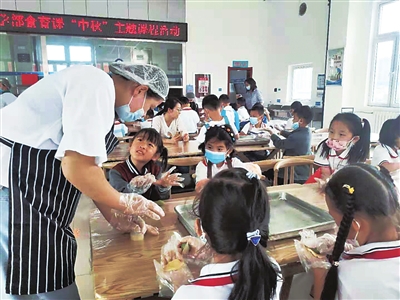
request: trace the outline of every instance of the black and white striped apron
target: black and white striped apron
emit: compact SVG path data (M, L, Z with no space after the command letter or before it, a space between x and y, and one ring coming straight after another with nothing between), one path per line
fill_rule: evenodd
M80 193L64 176L61 169L61 161L55 158L56 150L38 149L14 142L0 137L0 142L11 148L11 154L9 176L10 202L9 215L9 252L7 272L6 293L19 295L45 293L64 288L73 283L75 279L74 268L76 253L76 241L69 225L74 217ZM105 136L106 148L108 154L114 149L118 142L112 130Z

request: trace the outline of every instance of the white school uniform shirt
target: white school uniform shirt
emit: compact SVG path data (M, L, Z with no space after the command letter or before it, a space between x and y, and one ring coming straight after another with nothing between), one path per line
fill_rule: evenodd
M7 92L0 94L0 109L10 104L16 100L18 98L15 95L10 92Z
M203 126L200 130L199 134L196 139L200 145L202 143L205 141L205 135L207 130L206 126ZM224 119L222 116L222 120L218 121L212 121L208 122L209 127L216 126L226 125L225 117ZM238 133L237 129L234 123L230 124L227 124L230 125L232 129L234 134L237 135Z
M187 133L187 131L185 125L180 117L180 116L175 120L171 122L170 126L167 126L165 119L164 114L163 114L153 118L152 123L152 128L153 128L160 133L163 138L170 138L175 136L177 132L182 131L182 135Z
M207 162L205 158L196 166L196 173L195 171L196 177L196 183L201 180L203 179L207 179ZM211 170L212 177L213 177L218 173L224 170L228 169L228 164L225 162L219 169L216 164L213 164ZM238 158L234 157L233 159L232 157L232 167L235 168L243 168L247 170L248 170L248 165L245 163L241 162Z
M330 149L327 157L326 158L322 157L322 149L323 144L321 144L317 151L315 155L314 162L317 165L323 167L330 167L332 174L339 170L348 164L348 158L351 147L349 147L339 155L337 155L335 150L331 149Z
M400 241L371 243L361 246L344 253L339 263L338 272L338 291L336 295L336 299L400 299L400 258L399 254L400 248ZM390 258L384 258L385 256Z
M188 133L197 133L197 125L200 121L199 115L193 109L189 107L183 107L179 117L185 126L187 130Z
M375 147L371 164L375 166L381 166L384 162L391 163L398 163L400 162L400 158L398 152L388 146L383 144L379 144L379 145ZM400 169L399 169L390 173L395 184L399 189L400 187Z
M74 151L87 156L95 157L95 162L99 165L107 160L105 137L113 125L115 112L115 91L112 79L106 72L92 66L74 66L45 77L22 93L16 101L0 110L2 126L1 127L0 136L25 145L39 149L57 150L55 157L61 160L67 150ZM11 149L0 142L0 185L8 187L8 174Z
M266 129L270 126L265 123L262 122L260 128L257 128L249 122L243 127L242 131L244 134L248 134L250 130L250 133L253 132L257 133L264 130L261 129Z
M204 299L223 300L227 300L234 286L234 283L220 284L213 286L208 286L196 285L196 282L200 283L202 279L206 279L210 285L214 285L215 280L225 280L230 283L230 275L233 270L234 273L237 269L236 265L238 261L227 263L219 263L206 265L201 269L199 278L193 281L192 285L183 285L177 290L172 299ZM272 258L270 258L271 261L275 266L278 271L278 275L276 292L273 300L278 300L283 281L280 272L280 268L276 261Z
M242 107L238 108L237 112L238 112L240 122L247 121L249 120L250 116L245 106L240 106Z

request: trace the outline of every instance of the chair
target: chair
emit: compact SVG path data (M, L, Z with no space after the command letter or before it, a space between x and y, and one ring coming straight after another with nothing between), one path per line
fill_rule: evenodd
M284 184L290 184L294 183L294 168L295 166L299 166L308 165L310 168L310 174L308 175L312 175L313 169L314 161L309 159L293 157L294 158L288 158L281 160L275 164L274 169L274 179L273 186L278 185L278 173L280 169L284 168ZM289 171L289 167L290 169L290 175L288 175Z
M279 159L269 159L261 161L257 161L251 162L260 166L262 172L264 172L274 168L275 164L280 161L282 161Z

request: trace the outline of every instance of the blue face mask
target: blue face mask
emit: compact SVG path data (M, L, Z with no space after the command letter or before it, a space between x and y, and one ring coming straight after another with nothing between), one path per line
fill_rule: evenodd
M0 89L0 94L4 92L2 91L4 90Z
M246 90L250 91L249 90L252 88L250 86L246 86Z
M140 120L144 120L145 113L143 107L146 100L147 93L146 95L145 93L145 97L143 101L143 104L142 108L132 113L130 110L130 104L132 100L132 98L128 104L116 108L115 110L119 118L124 122L132 122Z
M224 162L226 158L226 153L224 152L219 152L211 151L207 149L205 151L205 158L209 161L214 164L218 164Z
M293 123L292 128L294 130L298 129L299 128L299 124L300 123L297 122Z
M251 125L256 125L258 122L258 118L256 117L250 117L249 120Z

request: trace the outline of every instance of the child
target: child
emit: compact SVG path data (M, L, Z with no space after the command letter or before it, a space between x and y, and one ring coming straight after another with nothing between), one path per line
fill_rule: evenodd
M285 130L292 130L292 126L294 122L293 118L295 111L302 107L302 103L298 101L295 101L291 104L290 109L290 114L291 118L289 118L285 126Z
M279 299L279 294L282 284L279 265L265 253L268 239L270 211L268 195L265 187L260 180L249 175L247 170L241 168L222 171L209 182L201 194L199 200L194 202L193 209L198 218L195 224L196 233L202 238L184 237L180 243L189 243L189 255L196 256L207 243L213 255L211 264L206 265L201 269L200 276L189 285L181 286L176 292L172 299L229 299L233 300L254 299ZM179 244L177 251L182 252Z
M200 121L198 113L193 110L190 106L190 103L188 98L184 97L180 97L179 100L181 104L182 108L182 109L181 113L179 117L185 126L189 134L197 134L198 129L197 125Z
M237 104L238 110L237 110L239 117L239 119L242 126L242 122L246 122L249 121L250 116L245 106L246 101L245 98L241 97L240 96L237 100Z
M352 113L338 113L332 120L329 127L329 137L319 145L315 155L314 163L320 166L320 179L325 180L331 175L338 170L349 164L360 162L365 162L369 154L370 142L370 125L367 119L361 120L358 116Z
M201 129L197 138L199 144L203 143L205 138L205 134L208 127L216 125L226 125L226 124L231 126L233 131L236 138L238 137L238 132L234 124L230 124L230 120L226 117L222 117L221 112L221 102L216 95L211 94L204 97L202 101L202 106L204 110L206 124Z
M400 189L400 160L399 156L398 151L400 147L400 127L396 125L395 119L391 119L384 122L379 135L379 140L380 144L374 149L373 156L371 164L376 166L380 166L386 168L390 173L396 186Z
M264 131L268 128L267 124L263 122L264 114L264 106L260 104L256 103L251 109L250 112L249 123L245 125L240 133L242 135L246 135L252 133L259 133L259 132L264 130Z
M311 144L312 134L308 126L313 117L312 109L308 106L303 106L294 112L294 115L292 128L293 132L282 131L281 135L287 139L281 139L278 135L274 134L272 130L268 129L271 134L271 138L275 147L284 150L283 156L298 156L311 154ZM296 166L294 172L294 182L303 184L309 176L309 166ZM283 179L284 175L282 170L280 169L278 181L279 184L284 184ZM273 177L273 173L269 172L267 178L272 179Z
M172 179L177 175L173 175L161 178L162 171L164 171L167 165L168 155L167 150L163 145L161 135L155 130L151 128L141 129L135 136L130 147L130 155L125 162L119 164L109 171L109 183L118 191L124 193L130 193L134 192L134 188L131 184L132 178L150 173L154 175L158 180L142 195L147 199L155 201L160 200L169 199L171 185L177 185L172 183L167 179ZM161 168L156 162L160 157L162 160Z
M196 190L198 193L208 181L219 172L226 169L241 167L252 171L261 175L261 171L257 165L241 162L238 158L234 157L234 144L236 140L231 126L227 125L223 125L221 126L213 126L208 129L205 135L205 141L199 147L205 156L204 160L198 163L196 167Z
M224 117L228 117L229 121L229 125L233 126L234 125L239 132L240 128L240 124L238 112L230 105L230 99L228 95L224 94L223 94L218 98L221 102L222 108L221 115Z
M185 142L189 141L189 136L186 129L185 125L179 117L181 112L181 105L177 98L169 98L164 104L163 109L154 117L152 122L152 126L156 131L160 133L163 139L164 143L176 143L181 140Z
M353 164L345 167L336 172L328 182L325 189L326 201L330 213L339 227L333 251L329 258L331 265L329 272L324 269L314 269L314 299L332 300L337 299L400 299L400 245L397 216L399 212L398 196L394 185L387 170L383 168L378 168L365 164ZM344 251L346 239L351 239L356 247L349 251Z

